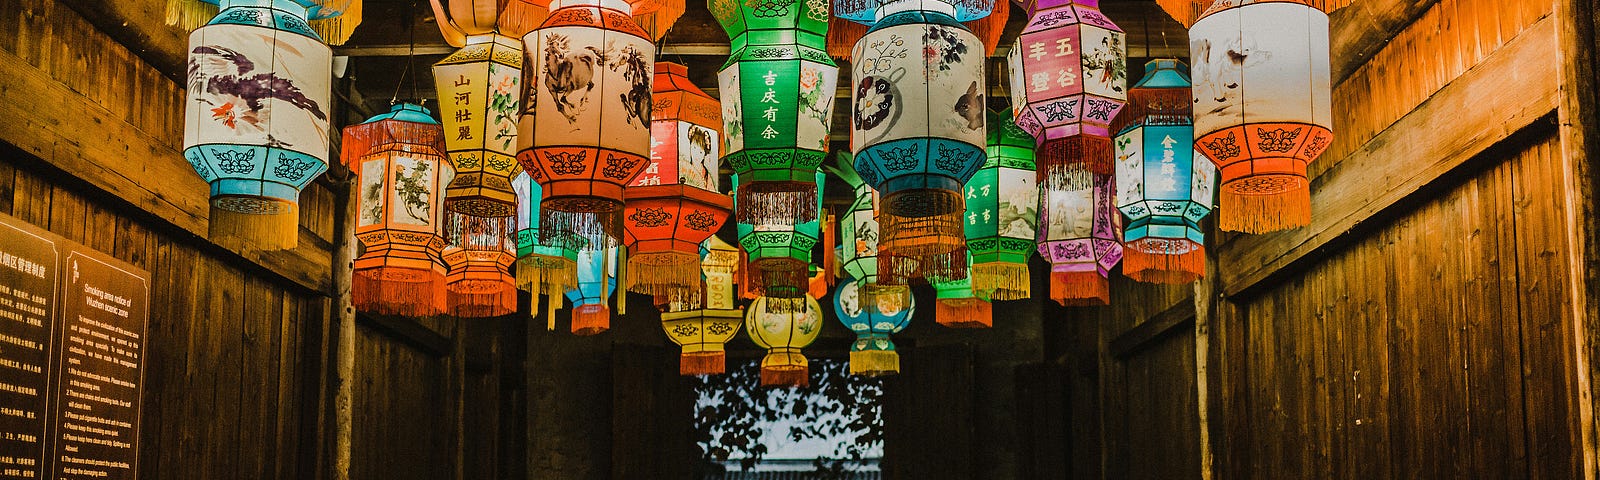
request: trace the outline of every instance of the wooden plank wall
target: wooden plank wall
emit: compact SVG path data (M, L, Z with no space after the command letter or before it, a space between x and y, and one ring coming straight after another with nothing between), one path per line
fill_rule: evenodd
M301 247L287 254L265 253L247 245L219 245L205 238L205 187L176 153L181 145L181 87L61 3L49 0L0 1L0 71L7 73L0 88L0 210L151 271L153 284L140 465L142 479L317 479L331 476L335 329L330 324L329 286L335 199L325 179L309 187L301 197ZM356 341L352 478L438 479L523 477L523 359L526 316L482 320L362 318Z
M1559 19L1550 1L1438 0L1334 88L1337 142L1311 169L1319 223L1302 230L1259 236L1218 235L1209 278L1194 289L1144 286L1120 279L1114 286L1114 307L1071 310L1072 325L1047 327L1050 357L1067 368L1073 478L1593 478L1592 441L1583 431L1590 397L1581 375L1582 329L1594 323L1571 305L1584 284L1571 260L1593 254L1572 242L1586 226L1571 210L1571 159L1554 124L1560 93ZM1175 321L1167 306L1195 302L1205 325ZM1393 0L1361 0L1354 7L1382 9Z

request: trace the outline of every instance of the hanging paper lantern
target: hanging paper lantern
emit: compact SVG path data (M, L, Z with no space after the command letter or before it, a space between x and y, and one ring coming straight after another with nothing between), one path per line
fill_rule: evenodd
M308 28L331 45L343 45L362 20L363 4L361 0L167 0L165 18L167 24L189 31L204 25L218 15L219 9L224 10L232 7L247 6L266 8L270 7L285 11L289 15L298 17L300 29ZM293 20L282 23L294 24Z
M811 344L821 332L822 313L820 305L814 297L806 296L795 298L775 298L762 296L755 299L745 313L745 327L752 341L768 352L761 362L761 385L766 386L802 387L809 384L809 362L802 352L803 348Z
M688 81L686 67L663 61L657 64L654 88L654 120L652 124L652 147L649 165L625 190L624 239L629 249L628 285L630 291L661 297L684 296L699 290L701 281L700 244L716 232L731 213L732 199L718 192L720 107L716 101Z
M890 336L903 330L910 322L915 310L915 303L908 285L873 285L852 279L839 284L834 293L834 310L840 321L858 337L851 347L849 361L849 374L854 375L875 376L896 374L900 372L899 357Z
M1305 166L1325 151L1333 139L1332 127L1328 16L1322 10L1296 1L1250 2L1217 2L1190 29L1196 147L1218 165L1221 175L1219 227L1225 230L1261 233L1300 227L1310 224L1310 192Z
M301 190L328 168L331 50L306 24L307 7L318 5L310 1L226 1L216 17L190 35L183 156L210 187L210 233L213 238L249 239L260 250L293 249L298 240L298 201Z
M1118 119L1116 145L1118 160L1116 205L1127 220L1124 232L1124 274L1138 281L1162 283L1191 283L1204 273L1204 235L1198 223L1211 211L1216 167L1194 151L1190 88L1186 65L1176 60L1153 60L1146 64L1147 75L1130 90L1129 107Z
M577 288L566 292L566 298L572 304L570 332L584 336L599 334L609 330L611 313L607 303L616 285L617 248L598 250L582 250L578 252L577 265Z
M945 281L963 278L967 271L966 243L962 228L965 207L961 188L983 163L986 107L982 49L976 37L953 17L963 13L954 6L939 0L904 0L876 9L878 23L855 45L852 75L854 108L851 145L856 154L854 168L883 197L877 214L882 233L879 245L879 284L900 284L911 278Z
M547 309L547 321L553 330L554 312L561 302L560 296L577 285L576 268L577 251L570 248L548 245L540 241L538 200L541 196L541 188L525 173L519 173L512 183L518 199L517 221L517 248L516 281L517 288L531 293L530 316L539 311L540 294L550 299Z
M780 298L798 298L807 292L811 275L812 250L817 244L822 235L822 225L820 219L794 225L737 223L737 231L740 244L746 256L744 288L753 295ZM818 190L818 195L809 200L819 203L813 207L820 209L820 202L822 198L823 174L813 173L813 181ZM734 175L733 180L736 189L742 185L742 176Z
M1045 227L1038 232L1038 251L1052 265L1051 298L1066 306L1105 305L1109 303L1109 271L1122 259L1122 247L1120 243L1121 219L1113 207L1114 182L1110 175L1094 175L1091 187L1073 190L1051 190L1041 186L1040 220Z
M721 96L725 162L745 181L737 187L736 217L739 222L769 225L791 225L818 220L816 173L827 152L839 68L824 51L829 15L826 0L710 0L710 10L732 38L732 53L719 75L719 92Z
M836 12L856 12L850 16L857 17L854 21L835 14L830 24L827 39L827 50L830 55L837 58L852 59L852 50L856 42L866 34L869 25L875 23L874 18L869 9L879 9L881 5L887 3L880 0L842 0L834 2ZM979 11L988 13L974 19L961 21L968 29L974 33L984 47L984 56L990 56L994 54L1009 18L1011 5L1009 1L976 2L970 1L957 1L957 17L964 11L971 15L976 15Z
M1012 104L1017 113L1016 123L1037 139L1040 181L1053 189L1080 188L1089 181L1084 169L1097 174L1112 174L1113 168L1110 122L1123 107L1126 96L1126 55L1123 31L1099 11L1100 0L1035 0L1029 4L1030 20L1008 55L1011 76Z
M514 219L510 217L480 217L448 212L445 221L446 237L452 246L444 251L444 259L449 268L446 285L448 310L451 315L459 317L476 318L508 315L516 311L516 291L510 270L515 260Z
M434 65L433 69L450 158L457 172L456 178L446 190L446 210L482 217L512 217L516 211L516 195L511 181L519 171L514 155L517 142L517 118L520 102L523 61L520 44L513 38L493 33L467 36L466 46Z
M1036 247L1038 216L1038 189L1036 181L1033 138L1016 126L1009 114L989 112L986 159L981 169L967 183L965 189L966 213L965 232L972 261L970 286L981 296L998 300L1015 300L1029 298L1031 291L1028 261Z
M470 37L492 34L497 34L518 38L535 28L548 17L547 3L528 0L436 0L430 2L442 35L447 43L458 48L466 46Z
M663 328L673 342L681 346L680 375L709 375L725 373L726 367L725 344L736 335L744 320L744 312L735 307L732 284L734 266L739 258L737 250L712 236L702 247L705 257L701 264L705 275L703 295L695 295L692 301L685 303L672 302L673 308L666 309L662 315Z
M956 328L992 328L992 305L989 299L974 292L971 278L958 281L934 284L936 295L936 322L947 327Z
M426 108L412 104L397 104L387 113L370 118L364 123L343 129L342 158L357 177L358 216L356 226L356 237L364 247L361 256L355 260L352 293L354 304L358 311L417 317L443 314L445 309L445 267L441 256L446 243L438 233L442 219L441 196L436 194L454 173L444 158L442 129Z
M838 255L842 269L836 274L856 279L866 284L876 285L878 281L878 271L877 256L879 248L880 232L876 214L878 194L857 175L852 166L852 155L841 151L838 155L838 167L824 167L829 171L843 180L853 188L855 197L839 224L841 243Z
M542 26L522 38L530 64L524 75L527 99L520 126L518 161L543 188L541 219L543 242L570 242L574 248L591 249L615 247L622 237L623 187L648 166L655 47L629 15L655 3L588 0L561 0Z

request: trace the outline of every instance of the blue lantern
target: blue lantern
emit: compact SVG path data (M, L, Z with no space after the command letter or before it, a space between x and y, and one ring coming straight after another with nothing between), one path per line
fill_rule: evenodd
M835 313L843 324L858 336L850 348L849 374L871 376L899 374L899 357L890 336L903 330L909 323L915 311L915 303L908 285L871 285L852 279L837 286L834 295Z
M1187 66L1178 60L1158 59L1147 63L1147 74L1129 91L1129 106L1118 119L1118 133L1115 142L1117 157L1116 205L1125 217L1123 274L1138 281L1161 283L1191 283L1204 273L1204 235L1198 223L1211 212L1215 196L1216 166L1193 149L1194 127L1190 97L1191 87Z

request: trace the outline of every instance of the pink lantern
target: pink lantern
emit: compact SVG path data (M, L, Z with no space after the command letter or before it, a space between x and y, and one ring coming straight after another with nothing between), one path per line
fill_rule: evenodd
M1099 11L1099 0L1034 0L1029 3L1030 19L1008 56L1011 75L1011 87L1017 125L1037 139L1040 183L1053 188L1061 188L1069 182L1081 185L1088 178L1081 173L1085 169L1096 174L1111 174L1113 170L1113 152L1110 123L1126 103L1126 53L1123 31Z

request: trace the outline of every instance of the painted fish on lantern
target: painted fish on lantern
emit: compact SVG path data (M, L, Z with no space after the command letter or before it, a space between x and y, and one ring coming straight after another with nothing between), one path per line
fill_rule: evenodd
M232 130L247 126L255 132L264 132L271 115L268 99L276 99L309 113L321 121L328 118L317 102L307 97L293 79L279 77L275 72L255 73L256 63L240 52L217 45L202 45L192 49L187 68L187 84L191 92L205 92L205 95L195 95L195 101L211 106L212 119ZM283 146L294 146L274 139L268 139Z

